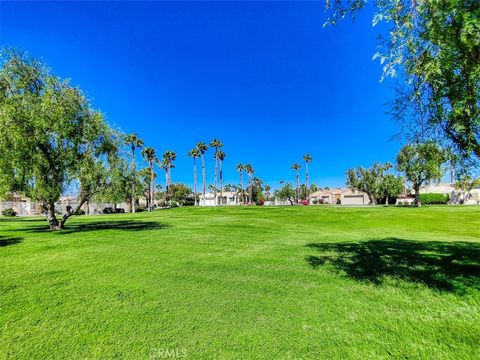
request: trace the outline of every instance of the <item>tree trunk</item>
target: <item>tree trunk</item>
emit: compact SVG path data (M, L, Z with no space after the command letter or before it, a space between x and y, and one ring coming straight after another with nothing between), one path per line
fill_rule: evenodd
M170 199L169 196L169 187L168 172L168 168L165 168L165 182L166 186L165 197L166 203L168 203Z
M136 171L135 154L135 150L132 147L132 177L133 175L132 181L132 185L131 204L131 212L134 213L135 213L135 195Z
M152 209L152 187L153 173L152 164L150 160L149 161L150 179L149 183L148 184L148 196L147 207L148 211L151 211Z
M197 176L196 165L196 161L195 157L193 158L194 164L193 170L194 184L194 205L196 206L198 205L197 200Z
M240 175L240 182L241 190L240 197L241 195L240 202L242 206L244 202L244 198L243 183L243 174L241 170Z
M299 204L299 174L297 169L296 180L296 204Z
M217 184L218 166L217 150L218 151L217 149L215 152L215 159L214 176L214 187L213 191L214 197L214 204L216 207L217 203L217 199L216 197L217 189Z
M150 164L151 180L151 206L153 210L155 203L155 176L153 168L153 164L151 160L149 166Z
M414 189L415 195L414 193L415 198L414 203L416 207L420 207L421 205L419 198L419 187L414 187Z
M60 224L56 216L55 211L55 206L54 202L48 202L43 204L44 211L45 211L50 230L59 230L60 228Z
M220 192L221 206L223 203L223 164L222 166L223 161L220 160L220 169L219 173L220 181Z
M305 196L305 200L308 200L309 190L308 184L309 178L308 166L308 162L306 162L306 181Z
M205 167L204 158L202 154L201 158L202 166L202 182L203 200L203 205L205 206L206 187L206 176Z
M78 212L86 201L87 203L89 199L89 195L88 192L83 192L83 194L80 199L80 201L76 208L74 210L63 215L61 220L59 223L58 229L63 229L65 224L69 217L78 213ZM82 190L81 193L82 195Z
M389 206L389 197L387 194L385 202L385 206Z

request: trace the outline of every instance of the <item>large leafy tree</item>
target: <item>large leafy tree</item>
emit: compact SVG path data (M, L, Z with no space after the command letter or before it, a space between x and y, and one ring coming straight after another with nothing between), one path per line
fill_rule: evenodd
M393 113L405 126L403 133L410 134L412 141L423 141L427 138L441 138L453 143L463 156L473 154L480 158L480 0L450 0L446 1L432 0L375 0L377 10L372 23L384 22L388 25L379 52L375 55L383 66L384 76L399 77L398 96L393 108ZM366 6L368 0L332 0L327 2L327 8L330 16L329 23L335 24L348 14L354 15Z
M436 144L432 142L409 144L401 149L397 157L397 166L398 170L404 173L407 180L411 182L415 197L415 205L420 206L419 197L419 191L421 186L433 180L441 179L442 173L442 165L445 160L445 152Z
M352 168L347 170L346 179L347 186L353 190L365 192L369 198L370 204L376 204L378 199L386 197L388 202L388 197L387 192L393 193L391 188L385 184L386 176L386 172L393 166L388 163L383 164L375 163L372 167L368 168L359 167L356 169Z
M109 127L100 113L92 109L89 101L80 89L52 74L44 64L22 53L10 51L1 58L0 82L0 188L4 192L17 191L40 202L52 230L62 229L68 218L79 210L82 205L105 184L105 168L109 155L118 151L113 141L114 133ZM74 183L79 185L79 207L57 219L55 204L67 187Z
M398 197L405 189L405 185L402 177L392 174L385 174L382 179L380 187L380 191L382 195L385 199L385 205L389 205L389 199L393 199Z
M294 204L294 200L296 196L296 192L292 185L289 183L283 183L282 181L282 187L279 189L275 190L274 195L275 198L280 200L283 201L289 201L292 206Z

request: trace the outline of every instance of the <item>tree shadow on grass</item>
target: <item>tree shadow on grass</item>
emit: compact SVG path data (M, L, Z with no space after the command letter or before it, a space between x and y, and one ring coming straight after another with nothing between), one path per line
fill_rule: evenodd
M22 238L20 237L12 237L0 236L0 247L4 247L20 243L22 240Z
M471 289L480 289L480 244L465 242L418 241L392 238L355 242L333 243L312 243L305 246L317 250L321 254L308 256L305 260L314 268L329 264L335 269L358 281L367 281L380 285L387 277L394 278L416 283L421 283L431 288L444 291L464 293Z
M130 231L134 232L141 231L157 230L166 228L169 226L158 222L150 221L122 220L103 221L93 220L95 221L73 222L69 223L67 222L64 229L54 233L61 235L65 234L89 232L94 231L115 230ZM26 231L31 232L46 232L50 229L46 223L38 226L28 227Z

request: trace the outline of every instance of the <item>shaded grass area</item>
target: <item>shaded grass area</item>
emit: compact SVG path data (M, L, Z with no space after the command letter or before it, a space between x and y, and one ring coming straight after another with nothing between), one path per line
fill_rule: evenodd
M472 288L480 291L480 244L476 243L457 241L449 243L434 241L417 241L394 238L377 239L359 242L331 243L314 243L306 245L318 251L320 255L311 255L307 257L308 263L315 268L329 263L356 280L367 280L379 285L388 277L424 284L435 289L447 291L466 292Z
M64 232L48 232L44 218L0 218L0 358L139 359L163 358L165 354L180 354L192 359L235 359L400 358L471 359L480 357L480 270L480 208L426 207L417 209L389 208L266 207L183 208L136 214L122 214L72 218Z

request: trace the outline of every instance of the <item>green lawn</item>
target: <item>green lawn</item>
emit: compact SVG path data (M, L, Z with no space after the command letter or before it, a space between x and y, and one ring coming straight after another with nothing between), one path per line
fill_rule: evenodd
M148 213L72 218L64 232L50 233L43 218L0 218L0 358L57 359L161 359L174 355L189 358L250 359L375 359L379 358L480 359L480 207L368 208L310 207L179 208Z

